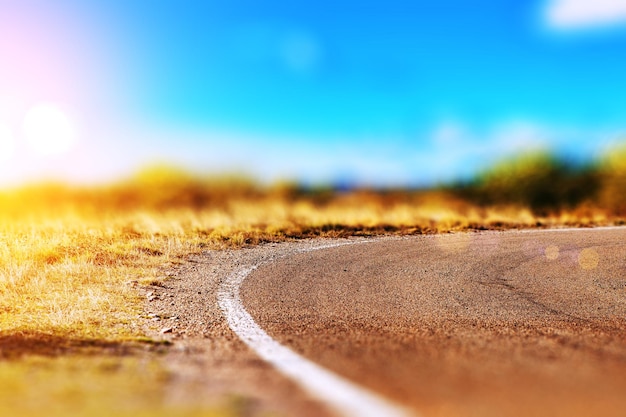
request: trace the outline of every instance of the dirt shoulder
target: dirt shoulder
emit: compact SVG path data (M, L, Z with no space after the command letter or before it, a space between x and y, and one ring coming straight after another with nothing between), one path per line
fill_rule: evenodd
M166 340L173 343L162 356L163 363L171 373L167 391L169 397L167 401L173 404L194 402L204 406L233 402L240 415L279 415L323 416L332 415L322 404L306 395L301 389L256 356L229 328L217 303L217 291L222 280L237 270L291 255L312 247L329 244L328 238L260 245L256 247L233 250L209 251L190 257L183 265L167 272L169 278L160 285L152 285L142 290L145 296L145 327L148 335L158 340Z

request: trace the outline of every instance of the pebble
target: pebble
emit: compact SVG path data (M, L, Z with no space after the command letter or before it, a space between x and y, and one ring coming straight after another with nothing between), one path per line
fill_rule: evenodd
M160 332L161 334L172 333L173 329L172 327L164 327L166 328L162 328Z

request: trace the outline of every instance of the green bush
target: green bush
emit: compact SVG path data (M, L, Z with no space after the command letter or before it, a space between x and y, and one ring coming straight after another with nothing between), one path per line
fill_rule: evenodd
M598 173L590 166L576 165L567 160L546 152L532 152L506 159L479 174L471 181L456 187L456 193L481 205L516 205L529 207L537 214L548 214L575 207L584 201L592 199L597 195L600 183Z

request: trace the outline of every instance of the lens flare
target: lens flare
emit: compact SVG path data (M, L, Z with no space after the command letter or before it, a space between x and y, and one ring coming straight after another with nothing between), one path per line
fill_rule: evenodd
M545 255L547 259L552 260L556 260L559 256L559 247L554 245L551 245L545 248Z
M41 103L32 107L27 113L23 122L24 135L30 148L37 153L43 155L57 155L67 152L74 145L75 135L73 127L69 119L66 115L57 105L48 103Z
M594 269L598 266L599 260L599 255L596 250L590 248L586 248L581 251L579 255L578 260L580 267L585 270L589 270Z

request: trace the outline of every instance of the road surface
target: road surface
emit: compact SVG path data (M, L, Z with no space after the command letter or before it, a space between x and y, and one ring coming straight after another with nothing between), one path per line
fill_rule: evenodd
M278 342L328 370L423 416L623 416L626 408L626 228L555 231L495 232L423 236L380 240L299 253L265 263L246 275L240 289L242 304L257 324Z

